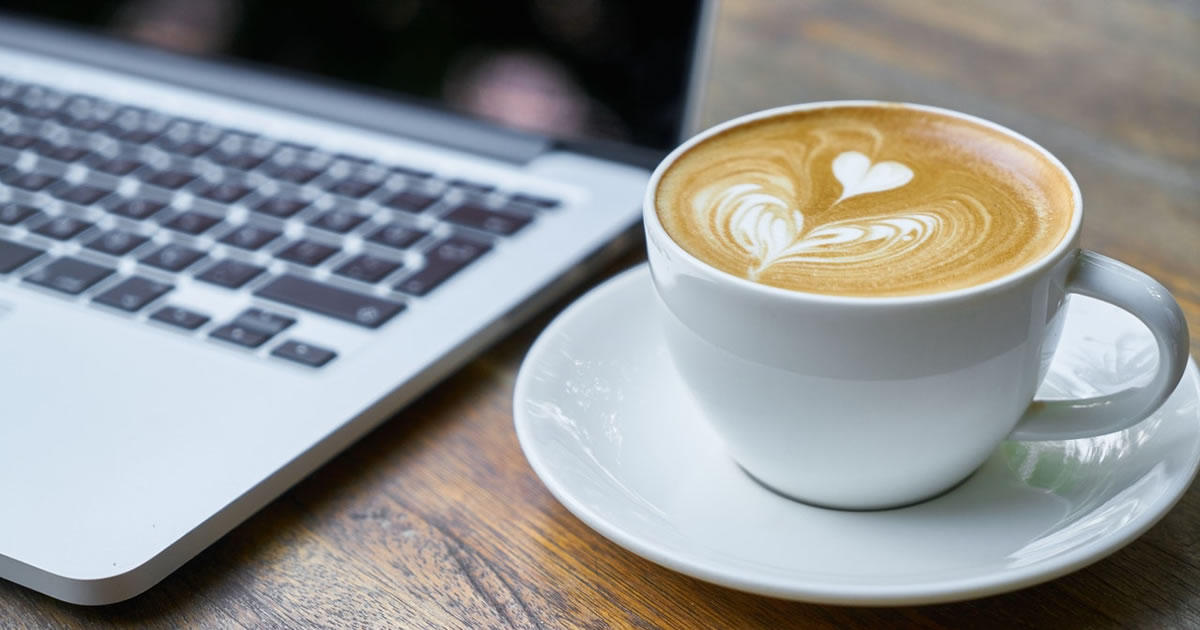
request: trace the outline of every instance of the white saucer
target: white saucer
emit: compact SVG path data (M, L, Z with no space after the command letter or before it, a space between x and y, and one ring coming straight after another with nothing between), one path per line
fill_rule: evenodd
M1012 590L1045 581L1090 564L1134 540L1163 516L1183 494L1200 465L1200 377L1192 361L1179 388L1158 413L1128 430L1096 438L1057 442L1005 442L977 473L950 493L916 506L881 512L844 512L813 507L783 498L755 483L727 457L717 439L697 417L696 406L675 373L660 339L649 272L643 265L609 281L571 305L540 336L523 363L516 383L514 409L517 433L528 460L547 487L572 513L612 541L665 567L732 588L789 599L841 604L892 605L954 601ZM1105 303L1074 297L1059 352L1040 394L1045 397L1092 395L1126 386L1157 359L1152 338L1133 318Z

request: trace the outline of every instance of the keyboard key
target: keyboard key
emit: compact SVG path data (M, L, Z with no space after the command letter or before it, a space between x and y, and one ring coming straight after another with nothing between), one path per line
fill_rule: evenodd
M360 254L335 270L338 275L368 283L376 283L401 267L400 263L367 254Z
M223 237L220 242L251 251L256 251L281 235L281 231L251 224L244 224Z
M309 240L301 240L276 253L276 257L283 260L309 266L317 266L339 251L338 248Z
M492 209L476 203L468 202L456 207L442 217L449 221L462 225L501 235L509 235L513 234L531 222L531 216L500 210Z
M438 200L437 196L416 192L409 191L399 193L383 201L382 204L387 207L408 212L420 212L426 210Z
M148 237L118 229L114 229L100 235L87 243L86 247L109 255L119 257L127 254L148 241Z
M285 275L276 278L255 292L256 296L290 305L369 328L378 328L404 309L403 304L333 287L293 275Z
M171 189L178 189L183 187L197 179L197 174L175 170L166 170L164 171L149 171L141 175L143 181L161 187Z
M264 267L232 259L223 259L195 277L199 280L230 289L238 289L265 271Z
M210 334L211 337L239 345L251 349L257 348L264 344L272 336L252 329L235 324L227 324L214 329Z
M119 284L93 298L95 302L132 313L140 310L148 304L158 299L173 289L173 285L157 282L136 275L123 281Z
M197 236L206 232L221 222L221 218L194 211L186 211L177 215L163 225L167 228L194 236Z
M322 172L318 169L298 164L291 164L283 165L273 164L263 169L272 177L297 184L304 184L316 178Z
M118 156L114 157L106 156L92 156L88 163L91 168L111 175L122 176L130 173L145 165L144 163L131 157Z
M452 179L447 183L451 187L468 192L480 194L485 194L496 189L494 185L472 181L464 179Z
M409 247L422 238L428 235L428 232L410 227L397 223L392 223L383 226L368 236L367 240L376 243L392 248L401 249Z
M275 197L266 200L256 206L255 211L274 217L282 219L291 217L307 206L309 202L303 201L298 199L283 197Z
M256 308L249 308L241 313L235 320L235 324L261 332L272 336L288 328L297 322L294 318Z
M405 167L398 166L394 166L390 169L392 173L415 179L427 179L433 177L433 172Z
M337 356L335 352L321 347L291 339L273 349L270 355L299 363L311 367L322 367L328 363Z
M375 183L355 178L347 178L327 186L327 190L333 193L355 198L362 198L374 191L379 187L379 183Z
M219 203L233 203L241 199L253 191L253 188L243 183L237 182L226 182L206 187L196 193L200 197Z
M0 145L19 150L27 148L35 144L38 140L37 136L21 133L16 133L0 132Z
M94 224L83 220L68 216L59 216L48 220L32 230L34 233L57 240L64 241L75 237L94 226Z
M65 106L61 108L56 118L62 124L85 131L93 131L103 126L117 111L117 107L109 102L84 96L76 96L68 100Z
M205 257L204 252L177 244L169 244L140 260L141 263L172 272L178 272L183 270Z
M49 288L72 295L78 295L105 278L114 273L113 269L70 257L59 258L29 274L23 279L27 282Z
M165 203L160 202L147 199L131 199L126 201L117 201L113 204L109 211L113 214L135 220L144 220L154 215L162 210L166 207Z
M341 234L348 233L363 223L367 217L350 211L334 209L324 212L309 222L310 225L325 230Z
M31 191L39 191L47 187L59 179L55 176L42 173L11 171L6 173L3 179L9 185Z
M550 198L521 193L517 193L511 197L510 201L514 203L526 205L544 209L548 209L557 207L562 204L559 200Z
M0 203L0 225L15 226L41 213L34 207L13 203Z
M166 306L154 312L149 319L188 330L194 330L207 323L211 319L208 316L175 306Z
M22 244L0 239L0 273L6 274L16 270L42 254L42 250Z
M58 191L55 196L62 200L81 205L90 205L109 195L112 191L109 189L91 185L82 184Z
M63 162L72 162L77 161L89 155L90 151L86 148L63 144L58 144L47 141L41 141L32 146L34 151L43 156L52 159Z
M424 296L447 279L480 257L490 249L491 245L459 237L451 237L433 246L426 254L426 265L411 276L398 283L394 288L403 292L419 296Z

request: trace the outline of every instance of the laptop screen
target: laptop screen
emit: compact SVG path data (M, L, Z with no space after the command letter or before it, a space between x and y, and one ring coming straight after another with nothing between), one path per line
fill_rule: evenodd
M679 137L695 35L700 17L700 1L647 2L636 0L334 0L0 0L0 9L16 15L72 24L135 42L197 56L232 59L387 91L391 94L512 127L568 139L597 139L632 143L656 149L669 149Z

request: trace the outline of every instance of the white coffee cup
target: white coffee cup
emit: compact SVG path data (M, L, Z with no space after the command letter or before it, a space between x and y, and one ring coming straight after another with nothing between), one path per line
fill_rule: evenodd
M979 118L939 108L910 105L995 128L1042 153L1070 181L1074 205L1072 222L1064 239L1045 257L1002 278L960 290L906 297L840 297L793 291L760 284L720 271L687 253L666 232L657 215L655 194L661 177L674 161L701 141L731 127L800 110L872 103L848 101L798 105L757 112L724 123L693 137L666 157L653 174L643 204L650 269L660 304L665 340L676 367L735 461L755 479L784 495L817 505L847 509L875 509L900 506L931 498L960 483L982 464L1003 440L1058 440L1103 434L1130 427L1155 411L1178 385L1188 360L1188 330L1180 308L1161 284L1127 265L1078 247L1083 205L1076 181L1058 159L1025 136ZM1061 307L1068 292L1097 298L1131 312L1152 331L1158 346L1157 372L1147 385L1086 400L1034 401L1034 396L1054 353L1063 320Z

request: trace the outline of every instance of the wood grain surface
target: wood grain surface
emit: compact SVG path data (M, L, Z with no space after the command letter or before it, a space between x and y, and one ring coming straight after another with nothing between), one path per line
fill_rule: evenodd
M537 479L520 452L512 426L511 391L521 358L564 299L258 513L145 594L124 603L93 608L68 605L0 580L0 628L40 627L423 628L1200 628L1200 485L1194 486L1160 523L1126 548L1083 570L1036 587L972 602L910 608L831 607L764 598L718 587L661 568L603 539L560 506ZM1078 178L1086 201L1083 245L1127 262L1159 278L1182 303L1192 330L1200 331L1200 4L1194 0L963 1L725 0L721 11L704 119L710 123L769 106L841 98L874 98L922 102L970 112L1022 131L1060 157ZM608 274L643 260L633 253ZM1200 333L1190 346L1199 355Z

